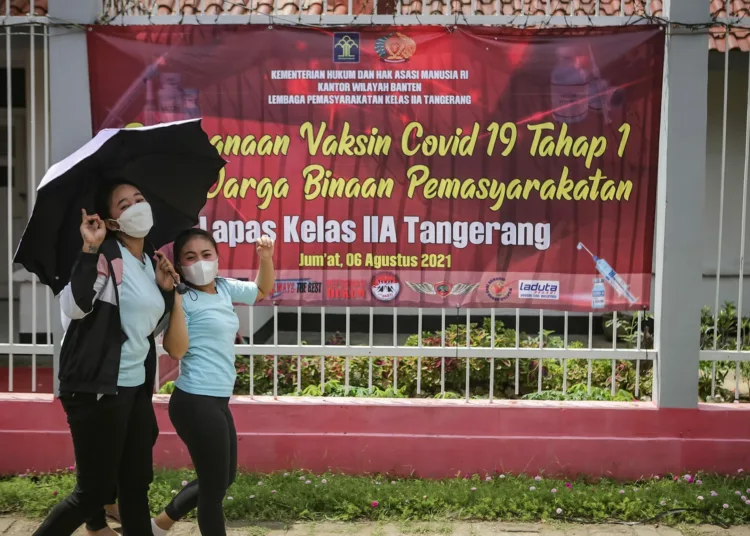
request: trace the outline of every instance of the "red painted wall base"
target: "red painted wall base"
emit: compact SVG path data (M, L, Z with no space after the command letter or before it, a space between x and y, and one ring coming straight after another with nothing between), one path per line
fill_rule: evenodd
M731 474L742 468L750 469L750 407L746 405L702 405L696 410L660 410L647 403L576 403L524 402L466 403L462 401L390 401L288 398L279 400L239 397L232 405L239 441L239 463L245 470L265 472L305 468L319 473L330 469L355 474L382 472L423 477L451 477L460 472L482 473L501 472L574 476L580 474L628 479L658 474L703 471ZM48 395L0 395L0 474L54 470L70 466L74 460L66 420L60 404ZM167 410L168 397L158 396L154 399L161 432L155 451L155 463L161 467L189 467L190 456L170 425Z

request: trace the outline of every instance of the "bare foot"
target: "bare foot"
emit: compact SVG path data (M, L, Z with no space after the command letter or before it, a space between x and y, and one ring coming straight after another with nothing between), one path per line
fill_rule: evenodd
M160 513L154 520L155 523L158 528L164 531L169 531L176 522L170 518L165 512Z
M107 516L116 522L120 523L120 519L119 508L117 504L111 505L105 505L104 509Z

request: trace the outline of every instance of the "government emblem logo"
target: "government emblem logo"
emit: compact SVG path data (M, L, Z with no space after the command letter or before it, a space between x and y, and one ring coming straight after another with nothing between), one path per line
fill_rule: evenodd
M335 32L333 35L333 63L359 63L360 59L360 34L356 32Z
M375 43L375 51L384 62L391 63L402 63L407 61L416 53L416 44L413 39L402 33L397 32L377 39Z

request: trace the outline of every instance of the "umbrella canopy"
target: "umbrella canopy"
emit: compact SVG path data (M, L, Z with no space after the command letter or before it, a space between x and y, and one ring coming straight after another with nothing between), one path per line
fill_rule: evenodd
M128 129L104 129L79 150L51 167L41 181L33 211L15 255L14 260L36 275L58 295L69 280L71 268L83 244L79 229L81 222L81 209L86 209L89 214L95 213L95 200L100 189L113 182L129 182L139 188L152 207L154 226L146 239L157 248L173 241L178 233L196 225L208 191L215 182L221 169L226 163L211 144L197 119L147 127Z

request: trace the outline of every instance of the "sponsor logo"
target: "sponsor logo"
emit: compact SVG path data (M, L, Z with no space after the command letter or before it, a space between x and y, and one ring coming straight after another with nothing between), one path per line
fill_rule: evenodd
M273 291L270 297L274 299L286 294L320 294L322 291L322 283L308 279L277 279L275 282Z
M559 300L559 281L547 281L521 280L518 284L518 297L521 299Z
M487 284L485 290L488 297L493 300L498 302L507 300L512 295L512 287L501 277L497 277L490 280Z
M430 283L417 283L405 282L406 287L417 293L429 295L436 295L441 297L465 295L475 291L479 286L479 284L468 284L462 283L452 284L448 282Z
M335 32L333 35L333 63L359 63L360 59L360 34L356 32Z
M396 275L391 273L383 273L374 276L371 281L371 294L377 299L381 301L388 302L394 300L398 295L400 291L400 282Z
M363 280L352 280L342 279L340 280L327 280L325 286L326 287L325 294L326 298L330 300L343 300L358 299L365 300L367 297L367 292L368 282Z
M416 51L416 44L413 39L402 33L396 32L383 37L378 38L375 43L375 51L384 62L391 63L402 63L407 61L413 56Z

